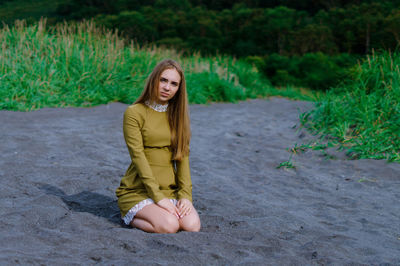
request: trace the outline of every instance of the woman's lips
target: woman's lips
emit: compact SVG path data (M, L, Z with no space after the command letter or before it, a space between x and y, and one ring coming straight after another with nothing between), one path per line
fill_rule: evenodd
M168 97L170 95L166 93L161 93L161 96L166 97Z

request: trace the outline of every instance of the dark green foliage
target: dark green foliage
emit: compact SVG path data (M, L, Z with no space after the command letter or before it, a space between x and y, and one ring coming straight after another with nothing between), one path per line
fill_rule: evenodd
M136 40L142 44L149 43L156 43L179 49L200 51L203 55L228 54L241 57L277 53L281 55L290 56L321 52L331 55L339 53L364 54L374 49L394 49L400 42L399 21L400 1L290 1L278 0L274 1L242 0L229 1L191 0L109 0L105 1L93 0L57 0L53 1L43 0L36 1L22 0L13 0L0 4L0 17L8 23L12 23L17 18L40 19L40 12L54 22L64 19L77 19L96 17L97 22L108 27L122 31L127 38Z
M119 0L109 1L103 1L98 5L96 1L80 0L74 0L59 7L60 14L67 18L77 19L99 14L98 21L109 27L118 28L124 32L126 37L136 39L142 43L155 42L181 49L199 50L203 54L228 53L239 57L261 55L276 53L287 56L300 55L307 53L321 52L332 55L339 53L353 53L360 54L369 53L371 49L390 48L394 49L399 42L399 33L397 25L397 15L400 9L396 1L385 1L381 2L365 1L361 4L356 1L312 1L314 5L300 1L190 1L186 0L174 1L170 0L138 1ZM128 9L135 12L127 13ZM157 31L158 35L150 34ZM133 21L128 25L127 20ZM128 16L135 17L128 20Z
M77 19L95 16L96 14L103 13L108 13L106 14L118 12L118 1L112 0L72 0L70 1L66 1L58 6L57 13L62 16L70 18Z
M357 61L357 57L346 54L342 54L333 56L329 56L321 53L308 53L302 56L297 56L289 57L276 54L272 54L264 58L264 62L256 64L265 74L271 81L273 85L279 86L286 85L292 85L316 89L323 89L325 90L338 85L348 74L349 68L353 66Z
M297 67L297 77L300 81L304 87L309 87L315 89L321 88L328 89L333 86L337 85L340 80L345 77L346 68L336 63L335 57L330 57L321 53L316 53L312 54L306 54L300 58Z
M14 21L18 19L24 19L28 24L32 24L37 22L41 17L48 17L47 22L55 23L57 19L57 13L56 15L57 6L65 2L67 0L9 0L0 2L0 28L5 26L3 23L10 25L13 25Z

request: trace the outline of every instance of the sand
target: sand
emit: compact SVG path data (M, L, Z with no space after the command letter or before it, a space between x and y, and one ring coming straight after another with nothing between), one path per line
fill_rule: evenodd
M32 264L59 265L103 264L108 265L289 265L347 265L400 265L400 164L376 160L349 160L343 152L327 151L335 159L329 159L318 151L309 151L292 157L295 169L275 168L281 163L289 159L290 154L286 149L314 138L303 131L297 131L299 113L312 107L311 103L275 98L266 100L253 100L232 104L194 105L190 107L192 125L191 164L194 204L200 214L202 229L197 233L184 232L168 235L147 233L124 226L121 222L114 192L130 161L122 133L122 115L127 105L116 103L90 108L46 108L31 112L0 111L0 208L1 212L0 223L1 236L0 265Z

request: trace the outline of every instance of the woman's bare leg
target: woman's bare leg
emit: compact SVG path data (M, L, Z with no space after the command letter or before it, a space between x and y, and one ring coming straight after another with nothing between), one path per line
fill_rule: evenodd
M200 230L201 226L201 224L199 216L195 208L193 208L188 215L185 216L179 219L179 226L181 230L193 232L197 232Z
M155 204L151 204L146 206L141 210L137 213L131 224L136 227L142 230L147 232L162 233L176 233L179 229L180 225L178 219L173 215L168 212L164 209Z
M155 231L154 227L150 223L145 220L135 217L130 223L132 227L141 229L142 230L146 232L152 233L156 232Z

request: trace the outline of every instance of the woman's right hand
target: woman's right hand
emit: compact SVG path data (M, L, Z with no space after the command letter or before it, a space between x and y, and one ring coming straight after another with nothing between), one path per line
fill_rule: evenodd
M156 203L156 204L170 213L174 215L179 219L180 218L180 214L178 209L168 198L164 198Z

